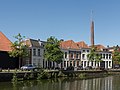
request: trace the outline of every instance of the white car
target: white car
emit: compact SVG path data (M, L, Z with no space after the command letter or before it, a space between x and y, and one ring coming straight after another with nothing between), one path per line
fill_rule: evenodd
M21 70L33 70L35 67L36 69L36 67L30 64L31 65L26 65L21 67Z

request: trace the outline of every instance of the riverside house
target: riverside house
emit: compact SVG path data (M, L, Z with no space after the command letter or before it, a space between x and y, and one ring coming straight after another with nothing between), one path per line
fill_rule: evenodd
M112 53L107 50L103 45L95 45L96 49L97 47L97 51L102 57L102 62L98 62L98 64L96 61L92 61L92 62L88 60L87 56L90 52L91 48L83 41L79 42L75 42L72 40L69 40L65 41L61 41L60 46L61 50L64 52L64 56L62 60L62 63L59 64L59 67L62 68L66 69L67 67L72 66L76 68L80 66L82 66L82 68L85 68L89 66L92 66L92 68L105 67L103 68L108 69L112 68ZM57 64L54 62L46 61L44 58L44 50L45 50L44 46L46 42L44 41L39 40L41 39L36 40L32 39L27 39L25 42L25 44L29 46L30 57L25 60L24 61L24 65L26 64L30 64L38 66L44 68L53 68L57 67Z
M39 38L38 40L32 39L26 39L25 44L29 46L29 49L28 47L30 54L29 58L26 58L26 60L24 60L24 65L27 64L31 64L39 67L46 68L52 68L56 67L56 63L54 62L48 61L44 59L44 49L45 51L44 46L46 42L45 41L41 41Z
M97 47L97 51L102 57L102 62L98 62L98 64L96 61L92 61L92 62L88 60L87 56L90 52L91 49L90 48L84 41L80 42L77 42L77 43L72 40L67 40L69 41L65 41L61 42L61 49L64 53L64 56L62 64L62 68L66 68L65 69L71 65L73 65L71 66L78 68L76 67L83 66L81 67L85 68L89 66L92 66L92 68L105 67L103 68L108 69L112 68L112 53L106 50L104 46L100 45L95 45L96 49Z

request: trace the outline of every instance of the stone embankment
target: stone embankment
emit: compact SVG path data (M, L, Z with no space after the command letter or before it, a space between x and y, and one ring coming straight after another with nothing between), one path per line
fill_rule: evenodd
M58 77L58 76L63 77L61 76L68 77L81 77L81 74L83 76L84 75L86 77L92 78L96 77L100 77L105 76L109 74L114 75L118 75L119 74L120 76L120 70L103 70L105 71L99 70L82 70L76 71L72 70L66 71L52 70L45 70L45 73L46 71L49 75L49 76L54 78L53 76L54 74L55 78ZM21 80L25 80L28 79L26 80L32 79L36 79L38 74L39 73L41 72L33 71L15 71L17 72L13 71L9 70L10 71L1 71L0 74L0 82L7 81L11 81L13 77L13 74L16 73L18 79Z

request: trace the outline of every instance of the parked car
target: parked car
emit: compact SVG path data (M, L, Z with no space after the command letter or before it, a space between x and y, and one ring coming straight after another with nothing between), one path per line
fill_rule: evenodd
M55 67L55 70L60 70L60 67Z
M77 69L78 70L83 70L83 67L82 66L78 66Z
M113 66L114 69L119 69L120 67L120 65L118 64L116 64L114 65Z
M74 67L72 66L70 66L65 69L67 70L74 70Z
M87 70L91 70L92 68L92 66L88 66L83 69Z
M29 65L25 65L21 67L21 70L32 70L36 68L36 67L30 64Z

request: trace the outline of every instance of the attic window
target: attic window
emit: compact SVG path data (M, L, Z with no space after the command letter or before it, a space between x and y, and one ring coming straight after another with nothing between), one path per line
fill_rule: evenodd
M86 51L89 52L89 50Z
M82 51L85 52L85 50Z

